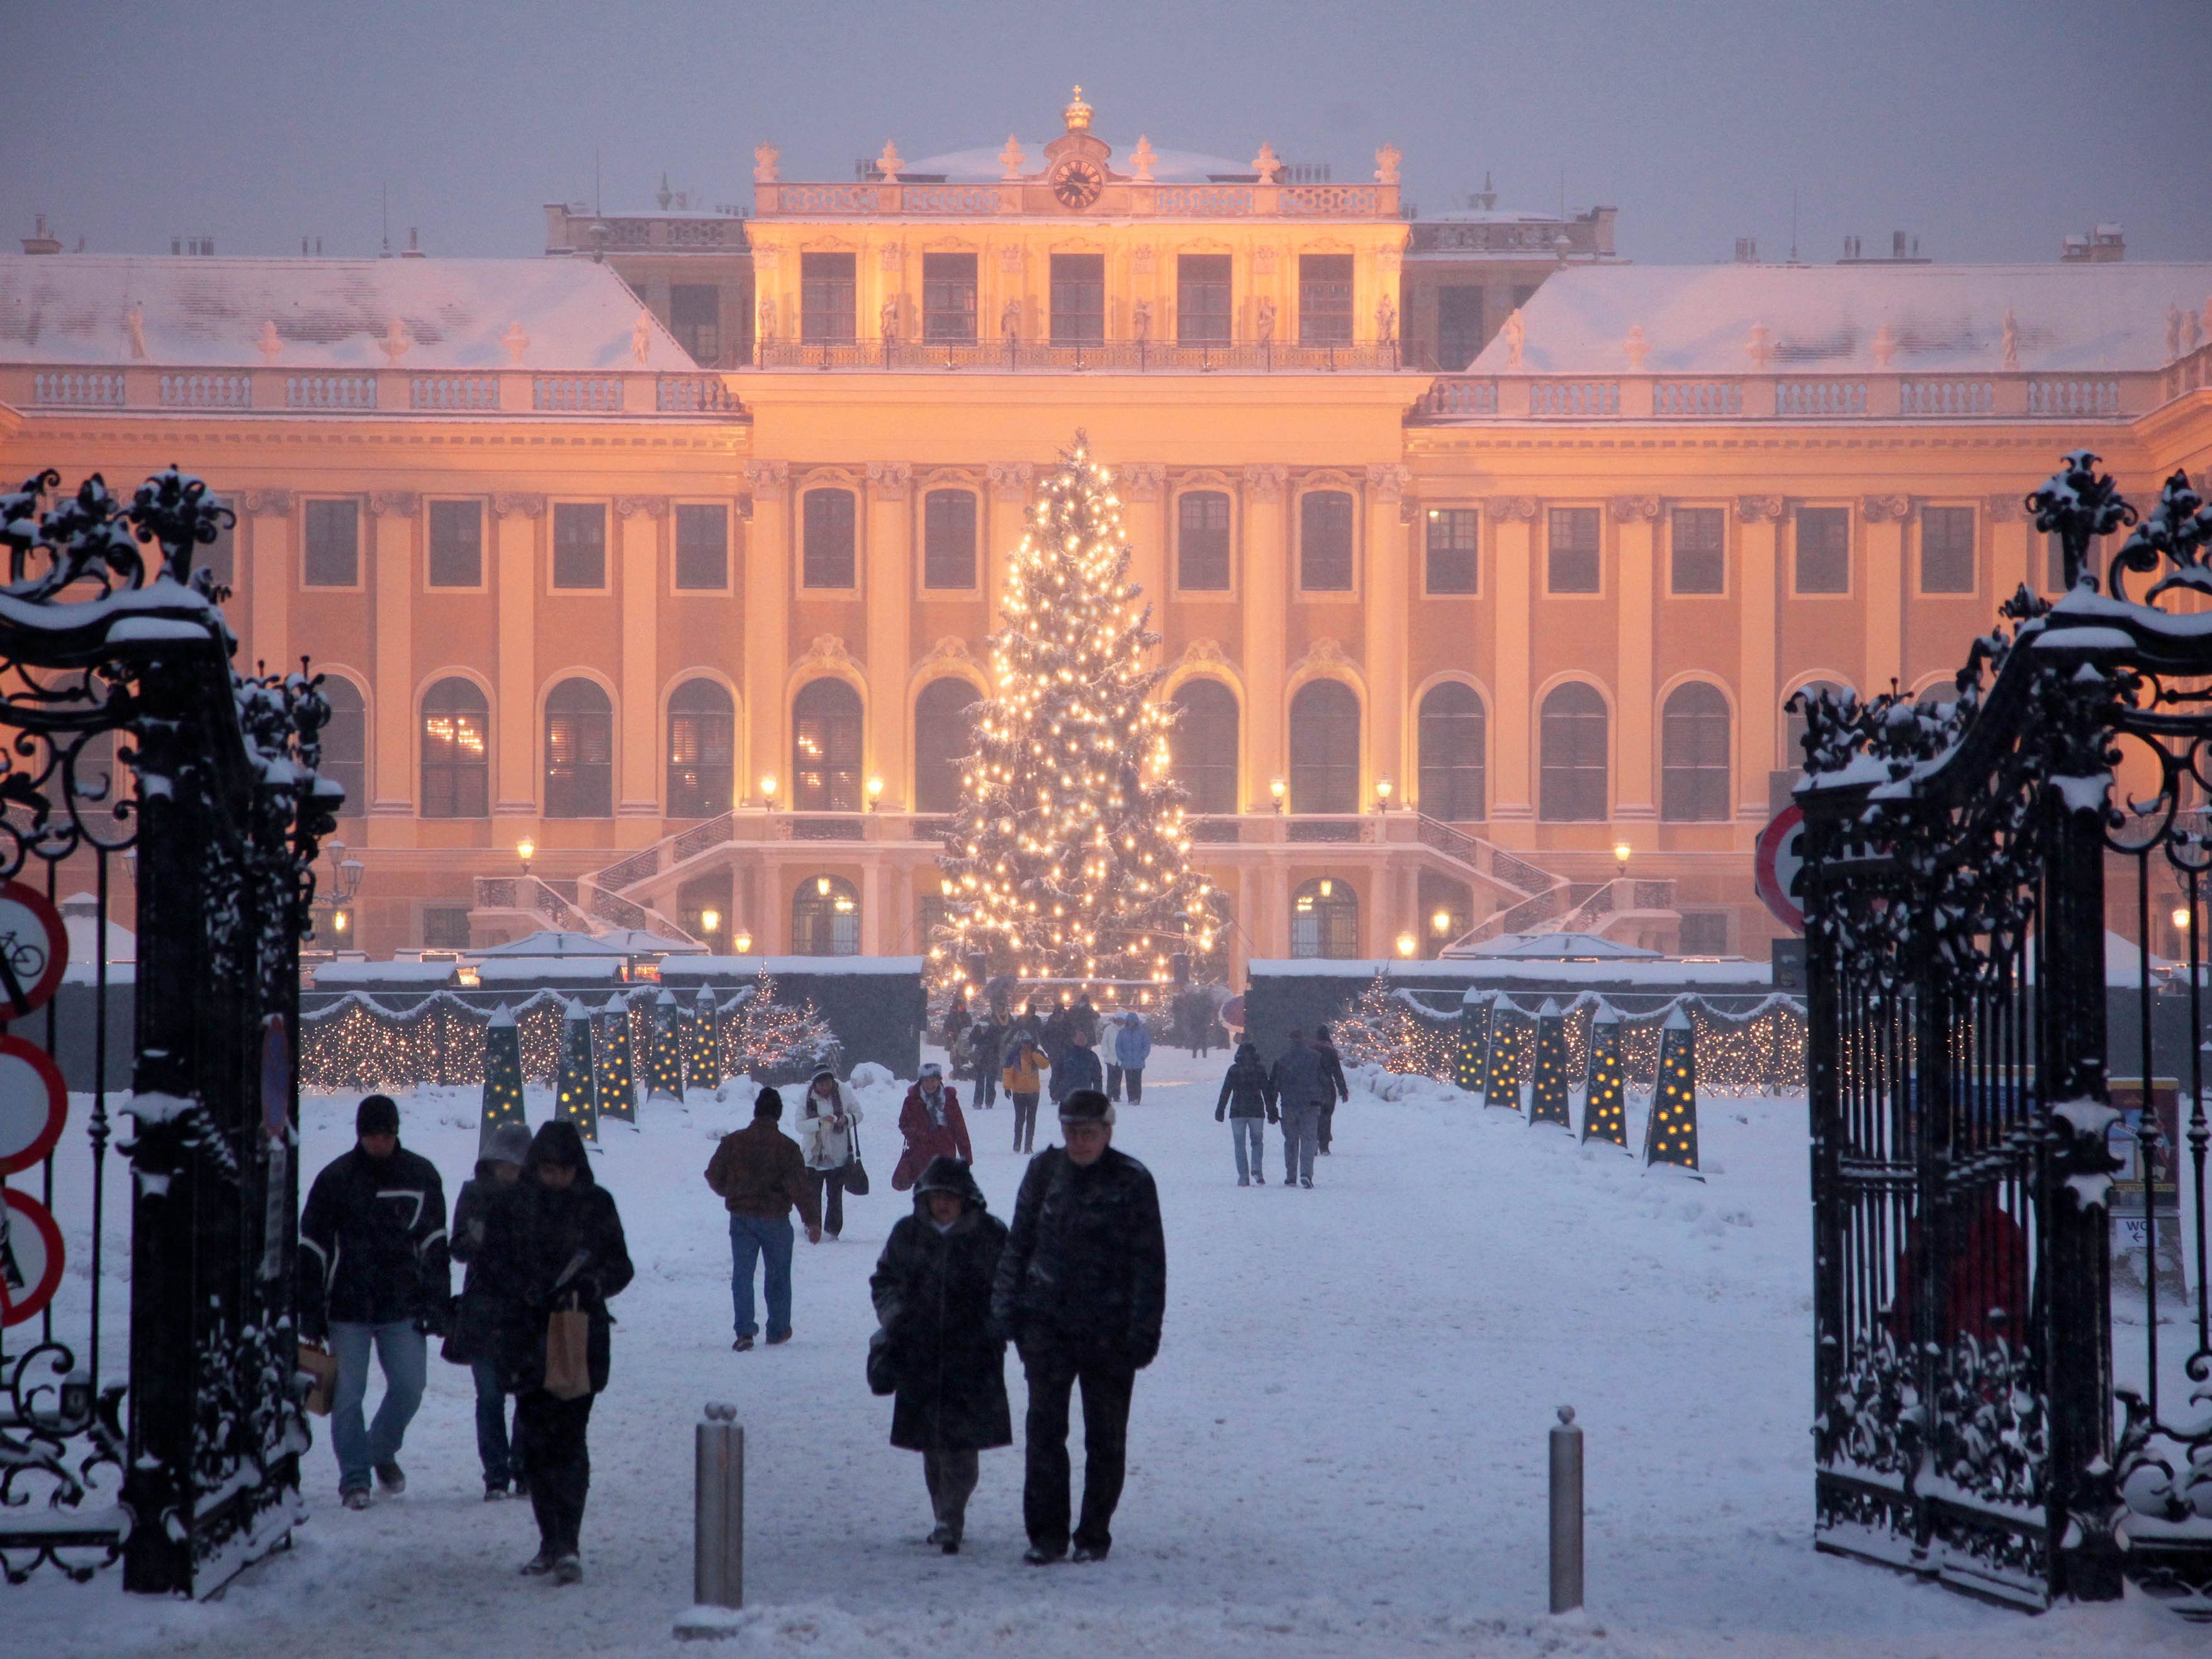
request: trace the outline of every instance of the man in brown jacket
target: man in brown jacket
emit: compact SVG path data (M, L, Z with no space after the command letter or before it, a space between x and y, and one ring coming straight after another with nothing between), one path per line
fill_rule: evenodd
M821 1242L817 1199L799 1146L776 1127L783 1106L778 1092L771 1087L759 1091L750 1126L721 1138L704 1175L709 1188L724 1200L730 1215L736 1352L751 1350L757 1329L753 1284L756 1262L764 1260L769 1346L791 1340L792 1267L794 1238L789 1212L797 1206L811 1244Z

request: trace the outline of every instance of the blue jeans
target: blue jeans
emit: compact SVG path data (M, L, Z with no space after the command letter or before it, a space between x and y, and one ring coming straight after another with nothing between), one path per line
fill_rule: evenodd
M407 1427L419 1407L426 1380L428 1340L410 1320L374 1325L332 1322L329 1328L330 1346L339 1367L332 1399L331 1438L340 1468L340 1492L367 1491L374 1466L395 1462ZM372 1345L385 1376L385 1391L373 1421L364 1429L363 1414Z
M1264 1182L1263 1162L1265 1119L1259 1116L1229 1118L1240 1183L1256 1175Z
M1296 1105L1284 1104L1279 1110L1284 1150L1285 1182L1311 1183L1322 1108L1318 1102Z
M788 1334L791 1329L792 1290L791 1273L795 1231L788 1216L769 1220L732 1213L729 1218L732 1257L732 1292L735 1335L750 1338L757 1333L752 1280L757 1262L763 1261L768 1338L773 1342Z
M509 1435L507 1396L501 1389L497 1361L480 1358L471 1366L476 1390L476 1420L477 1443L484 1480L488 1486L504 1486L525 1473L520 1441L519 1405L515 1433Z

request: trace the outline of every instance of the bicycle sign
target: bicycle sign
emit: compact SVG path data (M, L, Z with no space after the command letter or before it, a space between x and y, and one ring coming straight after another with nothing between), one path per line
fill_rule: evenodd
M68 959L67 935L57 909L45 896L21 881L10 880L0 884L0 1015L18 1019L51 1001L60 983Z

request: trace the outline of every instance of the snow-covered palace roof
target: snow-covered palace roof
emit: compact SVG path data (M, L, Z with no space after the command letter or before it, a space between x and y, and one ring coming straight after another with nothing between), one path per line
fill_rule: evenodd
M126 367L135 362L189 367L441 370L526 368L548 372L646 368L684 373L697 366L613 270L590 259L280 258L58 254L0 256L0 362L27 365ZM644 362L637 356L639 319L646 318Z
M1816 374L1890 370L1897 373L2156 371L2212 331L2212 264L2054 264L2033 265L1778 266L1590 266L1565 269L1549 277L1524 309L1522 362L1512 366L1510 330L1493 337L1472 365L1474 374L1619 374L1636 369L1656 374ZM2014 362L2006 362L2008 316Z

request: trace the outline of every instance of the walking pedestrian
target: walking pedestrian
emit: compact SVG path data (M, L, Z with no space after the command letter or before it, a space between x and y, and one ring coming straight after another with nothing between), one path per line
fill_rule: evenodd
M1299 1032L1293 1030L1287 1046L1273 1067L1269 1080L1281 1124L1285 1161L1285 1187L1310 1188L1323 1099L1334 1097L1323 1076L1321 1057Z
M1063 1146L1048 1148L1032 1159L1020 1188L1007 1244L999 1263L991 1306L994 1329L1018 1346L1029 1386L1024 1508L1030 1565L1060 1561L1073 1543L1075 1561L1103 1560L1111 1547L1110 1523L1124 1482L1127 1420L1135 1372L1152 1363L1159 1346L1165 1296L1165 1249L1155 1182L1141 1163L1110 1147L1115 1109L1100 1091L1085 1088L1071 1092L1060 1109ZM1072 1534L1068 1435L1070 1394L1081 1385L1086 1462L1080 1514Z
M1063 1104L1075 1090L1086 1089L1104 1092L1104 1076L1099 1057L1092 1048L1072 1033L1068 1043L1052 1062L1048 1087L1056 1108Z
M593 1401L610 1381L611 1323L606 1302L626 1287L635 1274L615 1200L593 1178L580 1133L573 1122L556 1120L542 1126L531 1143L517 1192L489 1212L483 1251L484 1277L504 1311L498 1352L503 1386L518 1394L518 1424L541 1547L520 1571L566 1585L581 1581L580 1536L590 1480L587 1431ZM555 1317L579 1315L585 1320L583 1366L573 1367L573 1351L556 1340Z
M1085 991L1079 994L1078 1002L1069 1011L1069 1023L1071 1033L1074 1040L1085 1046L1097 1047L1101 1033L1100 1016Z
M1317 1150L1320 1156L1329 1156L1333 1137L1333 1116L1337 1103L1348 1100L1349 1091L1339 1052L1334 1044L1328 1024L1316 1026L1314 1035L1314 1047L1318 1060L1324 1088L1318 1126Z
M1152 1048L1152 1039L1138 1012L1130 1010L1121 1012L1110 1036L1106 1091L1110 1101L1120 1101L1125 1085L1129 1103L1140 1103L1142 1097L1142 1074Z
M1231 1127L1238 1185L1264 1184L1264 1123L1273 1123L1278 1116L1267 1067L1261 1063L1255 1046L1249 1042L1240 1044L1224 1079L1215 1115L1218 1123L1226 1115Z
M988 1010L969 1030L969 1036L975 1085L973 1098L980 1109L993 1109L998 1091L1006 1033L1005 1025Z
M994 1276L1008 1236L1005 1224L991 1215L969 1163L940 1156L930 1162L915 1187L914 1212L895 1224L869 1282L896 1388L890 1443L921 1454L935 1525L927 1541L953 1555L963 1540L966 1506L979 1479L979 1451L1012 1443L1011 1417L1004 1376L1005 1341L993 1333L990 1313Z
M1000 1079L1014 1109L1014 1152L1033 1152L1035 1127L1046 1067L1042 1053L1035 1037L1024 1029L1017 1028L1011 1039L1012 1044Z
M855 1129L863 1115L853 1092L828 1067L817 1071L804 1097L797 1126L802 1154L813 1186L823 1235L834 1241L842 1234L846 1177L855 1156Z
M452 1259L466 1266L464 1284L443 1347L445 1359L470 1366L475 1390L476 1433L486 1502L528 1494L526 1467L521 1459L519 1401L512 1431L508 1421L508 1395L501 1382L498 1352L499 1333L506 1313L483 1272L483 1253L491 1211L516 1194L532 1139L526 1124L510 1122L492 1132L472 1178L462 1185L453 1206L450 1247Z
M972 1162L972 1149L956 1091L945 1082L940 1065L925 1061L902 1103L899 1124L905 1146L892 1178L895 1190L910 1189L933 1158L942 1155Z
M799 1146L777 1127L783 1104L776 1089L764 1086L757 1095L751 1124L720 1139L705 1173L706 1184L724 1200L731 1221L734 1352L751 1350L757 1332L753 1285L755 1266L763 1265L768 1346L778 1346L792 1339L792 1262L795 1239L789 1212L797 1208L811 1243L819 1243L823 1231L815 1187Z
M399 1110L391 1097L375 1093L362 1098L356 1109L356 1146L326 1166L313 1182L300 1222L297 1286L301 1340L327 1346L337 1360L330 1437L339 1467L341 1501L351 1510L369 1508L371 1473L386 1496L404 1492L406 1479L397 1458L427 1379L427 1336L446 1331L451 1296L447 1211L441 1178L431 1163L399 1145ZM364 1427L363 1414L372 1349L382 1370L386 1389L373 1421Z

